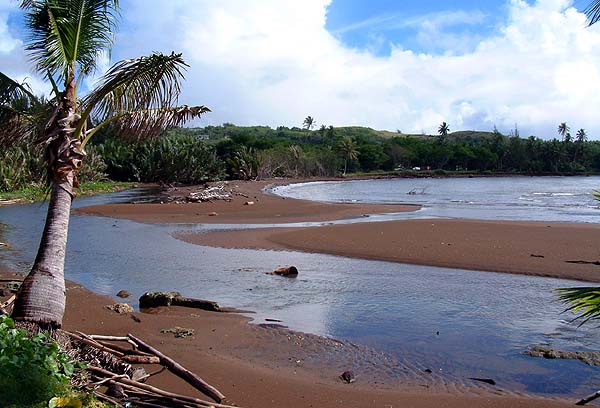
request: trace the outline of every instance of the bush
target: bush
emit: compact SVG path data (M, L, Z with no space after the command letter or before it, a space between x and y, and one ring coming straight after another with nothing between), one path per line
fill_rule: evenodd
M192 136L172 136L145 142L141 144L126 144L117 140L109 140L103 144L98 146L98 152L103 158L107 166L107 171L111 180L124 181L161 182L169 183L176 182L187 184L193 184L222 179L225 171L223 162L217 158L214 147Z
M45 406L52 397L65 393L68 387L68 382L76 366L65 353L60 352L58 345L49 339L48 335L41 333L29 338L24 330L15 328L14 323L10 318L1 315L0 320L0 400L4 407L24 407Z

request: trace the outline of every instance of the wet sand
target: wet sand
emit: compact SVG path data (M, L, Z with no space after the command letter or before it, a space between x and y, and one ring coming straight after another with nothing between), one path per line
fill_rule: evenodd
M414 220L379 222L304 228L273 228L256 230L222 231L195 234L181 233L177 237L191 243L229 248L292 250L405 263L484 271L503 272L596 282L600 282L600 248L600 225L568 223L481 221L472 220Z
M365 214L388 213L411 211L418 210L420 206L408 205L333 204L301 200L288 199L270 194L263 193L262 189L273 183L273 181L262 181L260 182L230 182L228 188L234 189L237 193L230 202L224 201L218 201L198 203L167 203L165 198L165 203L130 204L126 203L90 206L75 210L74 214L81 214L130 219L135 221L165 223L242 223L246 224L269 223L285 223L334 220L359 217ZM185 187L172 190L167 193L174 196L184 196L197 189ZM253 205L245 205L250 201Z
M428 408L441 407L534 407L572 407L573 401L538 398L512 395L491 387L444 386L422 374L416 383L377 384L364 379L369 375L359 367L355 369L358 379L354 384L343 384L337 377L341 368L357 360L351 346L332 340L276 328L268 328L248 324L248 319L236 314L207 312L180 308L160 308L152 314L133 313L141 322L134 321L130 315L119 315L103 307L115 303L115 299L95 294L76 284L68 283L64 329L78 330L91 334L121 335L134 334L173 358L215 386L227 396L227 401L243 407L350 407L363 408L416 407ZM200 396L194 389L167 371L151 378L148 383L176 392ZM172 334L159 333L163 329L176 326L195 329L195 336L175 339ZM0 277L5 278L14 275L0 272ZM323 361L320 356L332 356L329 361ZM146 365L148 372L154 372L155 368ZM377 371L376 365L370 369Z

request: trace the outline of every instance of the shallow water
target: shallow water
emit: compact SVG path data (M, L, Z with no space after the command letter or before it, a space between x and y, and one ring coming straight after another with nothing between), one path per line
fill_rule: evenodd
M599 202L594 199L591 193L600 188L600 176L552 177L532 177L517 176L511 177L437 178L363 180L307 183L276 187L274 193L290 197L332 202L382 203L401 203L420 204L425 207L418 215L458 218L507 220L528 220L581 222L596 223L600 222ZM406 214L404 218L411 218L418 214Z
M471 377L493 378L501 388L517 391L563 395L582 395L594 390L600 382L600 370L575 361L545 360L523 356L523 351L529 346L541 344L568 350L600 350L600 334L595 326L579 328L566 322L570 316L562 314L563 306L557 302L552 291L556 287L581 286L581 283L554 279L399 264L284 251L229 250L192 245L172 238L175 231L211 229L215 226L144 224L125 220L75 215L71 219L68 253L65 268L67 278L76 281L97 292L113 296L120 288L130 290L136 299L147 290L177 290L186 295L217 300L223 305L256 311L255 321L261 323L266 318L279 319L290 328L338 338L369 346L399 359L413 361L417 367L428 368L452 380L462 381ZM0 207L0 222L10 226L4 238L14 249L0 249L0 261L25 271L34 257L43 224L45 204ZM78 199L76 207L109 201L130 200L138 194L125 192L107 196ZM300 277L291 280L263 274L287 263L299 267ZM388 375L393 379L402 374L391 370Z

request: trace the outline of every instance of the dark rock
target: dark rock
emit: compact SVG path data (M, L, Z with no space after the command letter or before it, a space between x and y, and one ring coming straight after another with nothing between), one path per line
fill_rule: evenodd
M123 298L127 298L131 296L131 293L129 291L125 290L121 290L115 295L118 297Z
M292 278L294 278L298 276L298 269L294 266L287 266L289 267L285 267L279 268L272 272L267 273L267 274L272 275L282 276Z
M493 379L483 378L469 378L470 380L477 381L485 383L492 385L496 385L496 383Z
M122 398L126 397L126 395L122 386L118 384L114 383L110 383L108 387L106 393L109 396L117 398Z
M430 369L425 369L424 371L427 373L431 374L434 372Z
M340 379L345 382L345 383L350 384L356 381L356 377L353 371L349 370L344 372L340 375Z
M187 307L210 311L220 312L221 310L220 306L215 302L206 300L184 297L178 292L147 292L140 297L139 301L139 305L141 309L165 306L176 306Z

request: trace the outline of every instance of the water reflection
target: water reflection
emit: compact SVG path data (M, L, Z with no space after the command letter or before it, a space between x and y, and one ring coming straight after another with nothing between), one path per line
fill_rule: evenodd
M531 345L546 344L559 349L597 350L600 346L600 335L595 327L576 329L566 321L552 291L555 287L576 286L582 283L554 279L399 264L284 251L229 250L192 245L173 238L173 233L193 226L148 224L88 216L72 216L65 271L67 277L103 294L112 295L124 288L133 293L132 304L144 292L150 290L177 290L189 296L218 300L222 305L257 311L253 316L258 323L272 317L295 329L344 339L372 347L403 359L410 358L421 366L455 378L484 377L494 378L501 387L538 392L566 394L586 393L591 383L600 381L599 370L574 361L542 360L523 356L523 351ZM10 225L5 238L13 244L14 250L0 250L0 260L23 269L34 258L45 214L44 205L36 204L0 208L0 222ZM297 280L284 279L263 274L280 266L295 264L301 271ZM79 200L77 206L112 200L130 200L131 192ZM192 228L202 230L214 227L199 225Z

